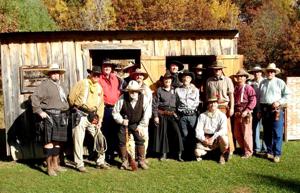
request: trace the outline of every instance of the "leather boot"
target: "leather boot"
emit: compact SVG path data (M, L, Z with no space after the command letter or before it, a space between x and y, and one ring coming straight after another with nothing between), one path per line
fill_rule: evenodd
M57 176L57 175L53 168L53 164L52 159L53 161L53 156L51 155L46 158L47 166L47 172L49 176Z
M120 147L120 156L122 163L120 167L121 170L130 170L130 169L127 157L127 148L125 147Z
M149 168L145 162L145 147L143 146L139 146L137 147L138 163L139 167L140 167L145 170L148 169L149 169Z

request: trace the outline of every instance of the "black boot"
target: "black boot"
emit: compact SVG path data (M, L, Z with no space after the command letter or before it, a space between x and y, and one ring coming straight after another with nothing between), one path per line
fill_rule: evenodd
M167 159L167 154L165 153L163 153L159 160L162 161L166 161Z
M181 162L185 161L182 159L182 153L180 151L178 154L178 159L176 159L180 162Z

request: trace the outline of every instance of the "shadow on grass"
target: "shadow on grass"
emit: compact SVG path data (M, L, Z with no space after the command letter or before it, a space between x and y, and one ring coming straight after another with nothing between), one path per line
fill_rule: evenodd
M276 186L281 189L285 189L286 191L298 193L300 192L300 180L290 179L284 179L277 177L272 176L264 175L257 174L257 176L264 179L263 182L265 184L272 186Z

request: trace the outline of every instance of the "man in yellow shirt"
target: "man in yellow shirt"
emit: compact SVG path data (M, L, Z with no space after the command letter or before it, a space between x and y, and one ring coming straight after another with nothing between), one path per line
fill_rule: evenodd
M69 100L70 104L75 112L77 118L77 122L73 128L72 132L74 145L74 160L76 164L78 171L82 172L86 172L86 168L84 167L83 156L83 143L86 129L96 140L97 134L102 134L100 129L102 124L104 109L103 90L99 83L98 83L101 70L101 66L93 66L92 70L88 70L89 75L88 78L82 80L76 83L70 92L69 96ZM109 168L108 164L104 161L105 157L104 150L98 154L96 162L96 167L102 169L107 169Z

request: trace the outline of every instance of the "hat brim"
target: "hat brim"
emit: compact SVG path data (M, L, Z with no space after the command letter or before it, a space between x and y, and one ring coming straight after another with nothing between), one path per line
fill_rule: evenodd
M249 73L259 72L263 72L262 68L261 70L256 69L258 70L248 70Z
M52 72L58 72L59 74L63 74L67 71L64 69L49 69L42 72L47 75Z
M207 68L214 69L219 69L228 68L224 66L211 66Z
M140 72L133 72L133 74L132 72L130 76L132 77L132 78L137 75L143 75L144 76L144 80L145 80L150 76L146 73Z
M190 72L188 73L180 73L179 72L178 77L180 81L184 76L190 76L192 79L193 81L195 78L195 77L194 73Z
M102 66L104 65L109 66L113 67L111 68L116 68L118 65L114 63L103 63Z
M264 72L271 71L275 71L276 74L278 74L282 71L280 69L276 68L266 68L265 67Z
M87 71L90 75L92 73L101 74L101 72L99 71L94 71L90 69L87 69Z
M130 65L125 67L124 66L123 71L124 73L128 73L129 70L133 69L134 70L138 68L140 68L136 65Z
M142 88L138 89L129 89L125 88L124 90L123 88L123 92L131 92L129 91L136 92L142 92L143 89Z
M245 76L247 79L249 76L249 74L237 74L232 76L236 77L241 76Z

